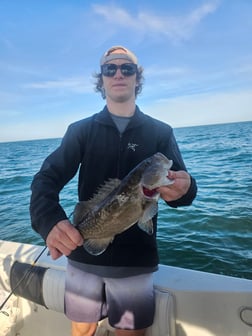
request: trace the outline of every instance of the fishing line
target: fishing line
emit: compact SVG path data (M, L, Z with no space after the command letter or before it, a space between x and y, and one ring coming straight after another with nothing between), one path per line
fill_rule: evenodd
M27 277L30 275L33 268L39 259L46 250L47 248L47 246L46 245L43 249L35 259L30 266L26 271L24 274L13 289L12 290L5 300L4 300L0 306L0 312L6 315L7 316L9 316L9 314L5 311L2 310L5 305L14 293L14 292L18 287L25 279ZM70 219L73 216L74 210L69 216L68 218ZM48 252L48 256L50 254L49 250Z
M18 282L7 297L3 302L0 307L0 312L6 315L7 316L9 316L9 314L5 311L2 310L5 305L14 293L15 291L18 287L25 279L27 277L31 274L32 269L35 265L39 259L45 251L47 248L47 246L46 245L43 249L35 259Z

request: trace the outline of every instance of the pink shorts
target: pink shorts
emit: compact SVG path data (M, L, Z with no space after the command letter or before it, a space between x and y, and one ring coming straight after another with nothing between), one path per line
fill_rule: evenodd
M66 276L65 303L65 314L70 320L78 322L97 322L108 315L108 319L111 326L118 329L127 329L131 330L147 328L153 323L155 308L155 303L153 285L153 273L133 276L125 278L105 278L84 271L77 268L72 265L68 264Z

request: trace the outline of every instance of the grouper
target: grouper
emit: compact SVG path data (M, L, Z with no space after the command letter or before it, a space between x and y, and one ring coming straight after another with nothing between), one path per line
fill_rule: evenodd
M82 236L84 241L83 245L86 251L93 255L98 255L104 252L117 234L119 234L136 224L149 235L153 234L153 228L152 217L158 212L158 200L160 195L157 190L161 186L167 186L174 182L168 178L168 173L173 163L172 161L159 152L149 157L141 162L126 175L122 180L112 179L105 183L89 201L81 201L77 203L74 210L73 221L74 226L78 229Z

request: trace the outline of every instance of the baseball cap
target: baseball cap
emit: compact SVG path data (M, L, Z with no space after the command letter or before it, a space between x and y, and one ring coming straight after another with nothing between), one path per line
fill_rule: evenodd
M105 52L101 58L100 63L100 65L102 65L112 60L117 59L125 59L131 62L132 63L137 64L138 62L137 58L133 52L126 48L122 46L113 46Z

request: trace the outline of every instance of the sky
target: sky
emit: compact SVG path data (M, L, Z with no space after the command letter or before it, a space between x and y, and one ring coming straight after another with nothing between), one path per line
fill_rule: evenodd
M169 124L174 128L191 126L252 120L252 0L166 0L89 1L83 0L45 0L41 1L27 0L0 0L0 142L62 137L70 123L89 116L100 111L106 103L99 93L94 92L94 79L93 74L99 72L99 61L103 53L113 45L122 45L132 50L137 56L140 64L144 69L144 84L142 92L136 102L142 111Z

